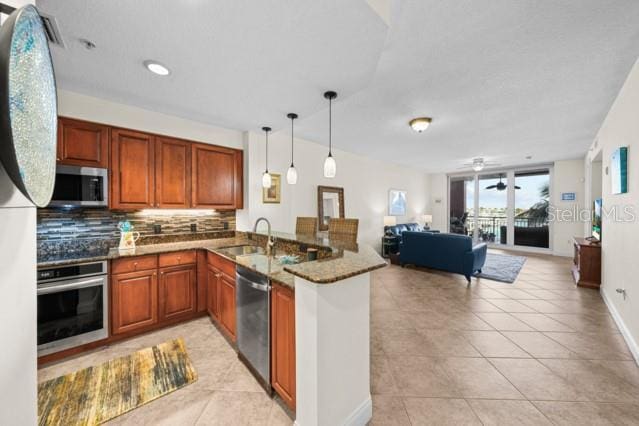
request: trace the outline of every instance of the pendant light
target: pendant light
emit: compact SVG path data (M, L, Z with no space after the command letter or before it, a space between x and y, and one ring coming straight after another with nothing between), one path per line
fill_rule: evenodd
M291 185L295 185L297 183L298 175L294 165L294 120L298 118L298 115L294 113L290 113L286 115L291 121L291 164L287 172L287 183Z
M324 93L324 98L329 99L329 152L324 164L324 177L329 178L334 178L336 174L336 164L335 160L332 155L332 101L337 97L337 93L333 91L328 91Z
M272 184L272 181L271 176L268 170L268 134L271 130L271 128L269 127L262 127L262 129L265 133L266 145L266 166L265 171L262 176L262 187L265 188L270 188Z

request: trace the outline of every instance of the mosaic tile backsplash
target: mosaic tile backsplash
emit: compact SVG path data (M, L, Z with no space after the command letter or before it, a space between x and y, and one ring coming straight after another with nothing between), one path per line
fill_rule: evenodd
M38 209L37 216L37 236L38 242L54 242L67 240L86 239L118 241L120 235L117 225L120 221L126 220L130 221L136 231L140 232L142 238L154 236L174 236L183 234L206 233L222 231L234 231L236 226L236 218L235 211L200 211L196 210L188 211L138 211L128 212L103 209L48 209ZM157 225L161 225L161 233L157 235ZM191 230L194 223L196 227L196 233Z

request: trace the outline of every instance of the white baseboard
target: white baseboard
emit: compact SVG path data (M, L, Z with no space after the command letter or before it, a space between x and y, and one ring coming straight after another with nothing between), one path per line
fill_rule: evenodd
M372 416L372 400L370 394L367 399L360 404L346 419L344 423L345 426L364 426L371 420Z
M621 333L631 352L637 365L639 365L639 346L628 329L623 320L621 316L612 302L608 298L603 290L603 287L600 287L600 293L609 311Z
M358 406L344 421L341 425L348 426L363 426L367 425L372 418L372 400L370 394L369 397ZM302 426L295 419L294 426Z

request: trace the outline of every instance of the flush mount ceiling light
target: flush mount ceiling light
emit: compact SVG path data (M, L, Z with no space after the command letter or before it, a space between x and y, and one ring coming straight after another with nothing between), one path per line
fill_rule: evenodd
M336 164L335 160L332 156L332 100L337 97L337 93L333 91L328 91L324 93L324 98L329 99L329 152L324 164L324 176L327 178L334 178L336 174Z
M262 176L262 187L267 189L271 187L272 183L272 179L270 174L268 170L268 133L272 130L270 129L272 128L264 126L266 127L262 127L262 129L265 133L266 149L266 164L265 171Z
M294 113L290 113L286 115L291 121L291 164L287 172L287 180L288 184L294 185L297 183L298 175L294 165L294 120L298 118L298 115Z
M410 120L409 124L413 130L414 130L419 133L420 133L426 130L429 126L432 121L432 118L426 117L420 117Z
M170 74L170 70L167 67L160 63L156 61L152 60L147 60L142 64L150 71L155 74L162 76L166 76Z

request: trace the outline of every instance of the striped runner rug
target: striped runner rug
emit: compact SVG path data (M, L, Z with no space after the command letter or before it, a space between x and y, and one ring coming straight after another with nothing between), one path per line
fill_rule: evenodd
M43 382L38 387L38 411L39 425L96 425L107 421L196 381L197 374L188 356L183 339L179 338L158 345L140 350L130 355L114 359L97 366L90 367Z

